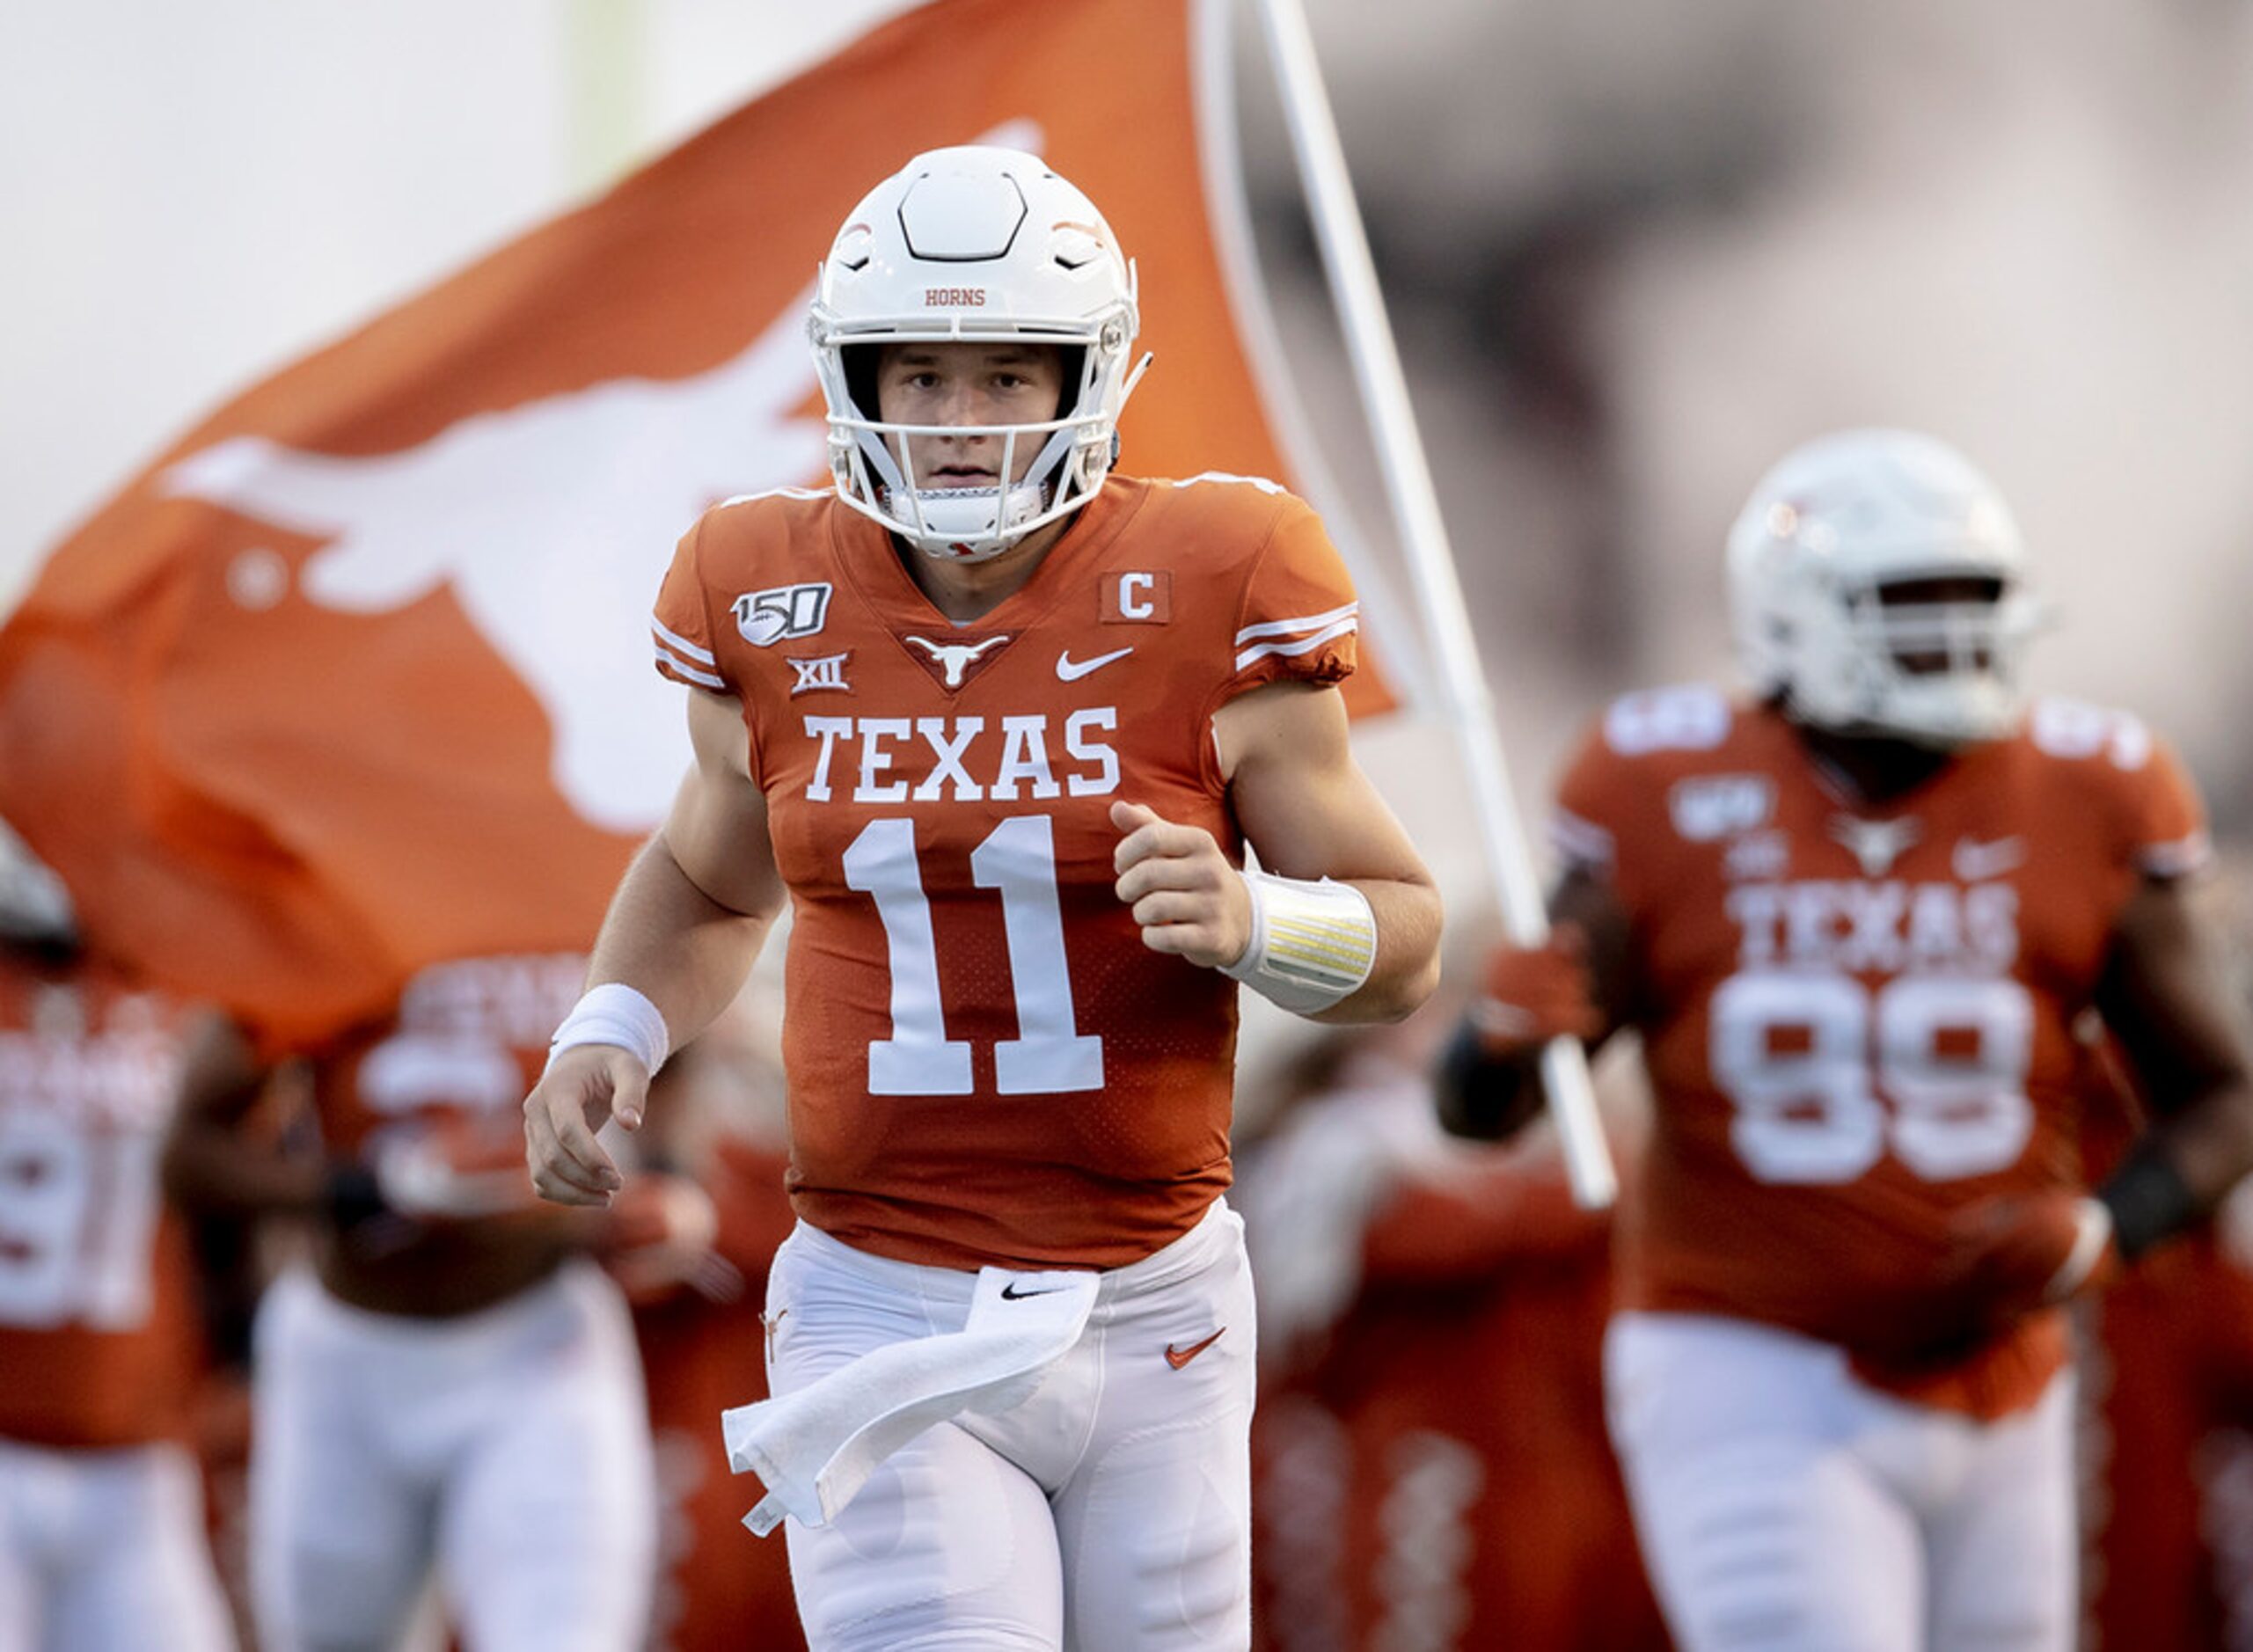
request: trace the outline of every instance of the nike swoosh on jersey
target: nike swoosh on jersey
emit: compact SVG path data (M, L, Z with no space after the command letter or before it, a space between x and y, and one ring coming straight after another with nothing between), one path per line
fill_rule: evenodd
M1018 1290L1016 1282L1013 1281L1004 1286L999 1294L1002 1299L1013 1301L1054 1294L1066 1287L1053 1287L1033 1290Z
M2013 836L1984 842L1968 837L1959 838L1952 850L1951 868L1958 880L1967 883L1999 877L2020 866L2027 857L2023 838Z
M1059 654L1056 666L1057 676L1066 683L1075 681L1132 653L1135 649L1130 646L1084 661L1073 662L1068 649Z
M1224 1326L1203 1339L1185 1348L1179 1348L1169 1343L1164 1350L1164 1356L1169 1366L1177 1371L1184 1367L1219 1339L1227 1327Z

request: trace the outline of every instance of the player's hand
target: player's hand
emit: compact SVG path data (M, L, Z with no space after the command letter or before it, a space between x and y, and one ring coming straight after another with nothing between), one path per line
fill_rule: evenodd
M1111 823L1124 834L1115 853L1117 897L1130 907L1146 947L1211 969L1234 964L1242 957L1252 935L1252 901L1243 878L1209 832L1201 828L1169 822L1144 805L1116 801L1110 808Z
M2109 1281L2120 1267L2109 1211L2100 1201L2067 1189L2049 1189L2036 1194L1997 1195L1959 1210L1950 1224L1951 1255L1947 1288L1985 1313L1991 1329L2001 1330L2025 1312L2061 1303Z
M1594 1001L1593 983L1586 961L1586 938L1579 925L1558 923L1543 946L1529 948L1505 944L1489 953L1479 994L1467 1012L1484 1054L1503 1060L1532 1054L1559 1035L1591 1039L1603 1030L1603 1016Z
M2064 1188L2030 1194L1998 1195L1967 1205L1951 1218L1947 1237L1949 1248L1935 1284L1911 1323L1895 1327L1897 1345L1888 1351L1915 1364L1958 1358L2006 1332L2028 1314L2108 1283L2121 1265L2111 1239L2110 1215L2099 1201Z
M613 1115L627 1129L639 1129L650 1076L641 1062L622 1047L582 1043L558 1053L523 1105L526 1154L532 1185L541 1197L566 1205L603 1206L624 1183L617 1166L595 1134Z

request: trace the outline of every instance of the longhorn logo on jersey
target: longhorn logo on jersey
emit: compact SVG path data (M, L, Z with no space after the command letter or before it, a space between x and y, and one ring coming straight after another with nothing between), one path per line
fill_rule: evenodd
M942 686L950 691L962 688L977 669L995 658L1012 638L1007 634L991 635L969 642L941 643L918 634L906 634L901 640L918 654Z

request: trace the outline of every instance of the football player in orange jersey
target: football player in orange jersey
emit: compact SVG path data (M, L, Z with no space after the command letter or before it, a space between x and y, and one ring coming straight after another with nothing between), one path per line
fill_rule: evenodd
M259 1128L252 1111L282 1052L215 1013L197 1030L164 1169L174 1198L194 1210L311 1221L311 1265L286 1267L260 1299L253 1337L249 1526L251 1599L262 1648L386 1647L399 1642L436 1573L447 1614L471 1647L627 1652L647 1636L655 1542L655 1476L646 1395L626 1305L616 1283L592 1260L622 1233L637 1249L626 1271L639 1275L700 1222L680 1178L640 1176L633 1200L594 1220L533 1200L523 1180L516 1106L580 988L582 953L471 956L431 965L410 979L391 1012L302 1052L316 1144L304 1132Z
M199 1478L188 1445L203 1357L187 1232L162 1201L157 1164L180 1054L182 1010L126 981L82 949L61 882L0 824L0 1648L14 1652L137 1652L155 1646L210 1652L234 1646L234 1634L206 1539Z
M1311 510L1272 484L1228 476L1154 483L1112 475L1116 418L1137 371L1133 271L1092 202L1029 154L977 146L919 156L849 216L820 274L812 323L837 487L727 502L684 537L656 603L658 669L688 685L695 759L667 822L627 873L597 944L590 981L524 1114L534 1183L566 1203L603 1203L622 1183L594 1130L611 1116L638 1126L649 1075L730 999L786 899L794 917L786 963L794 1230L768 1281L772 1400L728 1414L732 1460L766 1484L755 1530L786 1515L798 1606L815 1648L1242 1647L1248 1638L1248 1429L1256 1338L1239 1223L1225 1205L1237 981L1301 1013L1348 1021L1404 1015L1434 984L1440 910L1430 875L1351 757L1337 683L1353 669L1357 606L1341 562Z
M1598 1366L1609 1291L1608 1213L1576 1210L1553 1144L1527 1139L1499 1151L1444 1137L1433 1116L1429 1056L1385 1029L1341 1029L1295 1073L1280 1124L1240 1150L1237 1193L1261 1295L1264 1367L1254 1431L1255 1646L1262 1652L1341 1652L1349 1648L1662 1652L1668 1643L1636 1552L1620 1473L1604 1429ZM1504 1405L1467 1397L1507 1393Z
M2018 665L2037 618L2015 524L1992 485L1950 448L1912 433L1867 429L1818 440L1787 457L1759 484L1731 533L1728 562L1738 654L1758 693L1746 703L1698 687L1630 696L1612 705L1562 783L1553 943L1492 958L1488 996L1456 1049L1443 1111L1466 1134L1496 1133L1538 1086L1534 1056L1546 1036L1637 1031L1656 1093L1654 1135L1620 1221L1619 1302L1606 1345L1609 1423L1628 1473L1639 1534L1672 1628L1685 1647L2067 1648L2076 1625L2070 1379L2060 1305L2191 1221L2253 1165L2253 1089L2234 1006L2181 885L2206 852L2198 802L2173 755L2131 715L2055 700L2022 705ZM2075 1151L2076 1020L2095 1008L2136 1063L2160 1120L2092 1196Z

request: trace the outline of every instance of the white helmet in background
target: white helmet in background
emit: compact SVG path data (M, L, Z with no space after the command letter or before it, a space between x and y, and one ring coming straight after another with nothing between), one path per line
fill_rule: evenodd
M62 879L30 849L4 821L0 821L0 943L55 948L75 947L77 938L74 906Z
M849 216L821 268L811 318L811 341L828 416L830 466L841 500L935 557L983 561L1083 504L1099 490L1116 455L1116 420L1147 358L1130 374L1130 352L1138 327L1135 273L1101 215L1083 194L1031 154L987 145L925 152L876 187ZM1057 346L1062 352L1064 389L1057 417L1043 423L982 428L1002 441L1001 487L914 490L906 479L905 441L941 428L883 422L875 404L875 356L887 342L998 342ZM1023 481L1009 485L1021 442L1040 444ZM945 434L981 433L981 427L948 427Z
M1826 435L1795 450L1762 477L1730 532L1727 571L1739 665L1762 692L1777 694L1797 720L1836 732L1893 735L1942 748L1998 738L2014 728L2023 701L2019 669L2026 643L2040 622L2040 604L2024 589L2023 550L2015 518L1992 484L1952 447L1928 436L1900 430L1862 429Z

